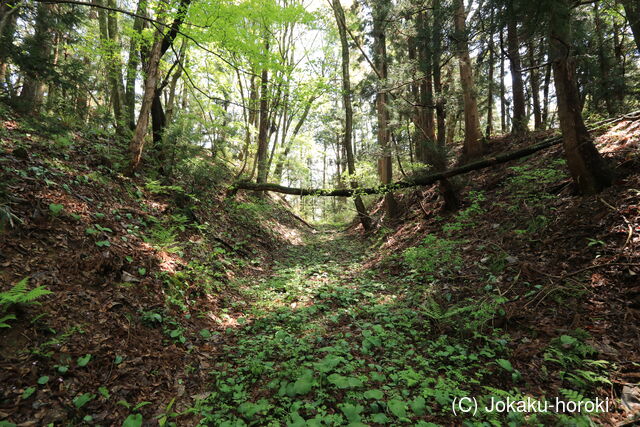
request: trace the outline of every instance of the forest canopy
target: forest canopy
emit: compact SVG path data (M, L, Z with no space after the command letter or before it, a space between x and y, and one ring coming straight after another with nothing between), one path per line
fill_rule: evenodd
M209 175L290 188L332 189L385 186L423 172L437 173L476 160L491 151L489 138L506 133L516 137L560 127L571 175L582 193L595 193L611 183L611 172L589 139L586 124L634 110L638 106L640 30L640 9L634 0L605 0L596 2L495 0L358 1L346 4L335 1L244 0L240 1L194 0L157 1L75 0L28 1L6 0L0 10L0 96L22 113L50 115L66 123L92 124L97 132L114 136L114 150L122 157L115 162L130 175L146 166L147 172L167 180L194 167L194 158L210 157L207 163L220 170ZM299 207L312 214L346 215L344 202L311 199ZM457 205L456 187L445 179L440 188L449 208ZM362 221L371 198L355 197L356 209ZM384 199L391 217L395 206L392 193Z

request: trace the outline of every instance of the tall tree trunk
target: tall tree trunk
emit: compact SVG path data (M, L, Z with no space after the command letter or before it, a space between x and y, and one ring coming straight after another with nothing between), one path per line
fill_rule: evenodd
M158 31L156 31L155 39L147 61L146 77L144 87L144 93L136 126L129 148L131 155L131 160L128 172L130 176L137 170L141 162L144 145L144 141L149 122L149 117L152 107L154 97L156 93L159 71L159 64L161 56L162 34Z
M535 44L532 39L528 44L528 52L529 64L531 68L530 75L530 79L534 120L534 127L536 131L542 130L543 126L542 117L542 112L540 98L540 83L539 70L536 66Z
M177 84L183 73L183 66L186 61L186 56L187 40L185 39L182 43L179 54L179 58L178 60L179 64L176 71L174 73L169 84L169 93L167 102L166 115L166 119L167 123L170 123L174 116L175 103Z
M603 99L609 117L613 117L617 111L614 105L613 87L610 83L610 73L611 65L607 54L605 50L604 31L603 27L604 23L600 15L600 6L596 1L593 6L594 12L595 35L596 39L597 51L600 72L598 78L598 82L594 96L594 103L597 108Z
M442 28L443 20L443 16L441 4L441 0L433 0L434 13L433 26L433 77L434 89L436 97L437 142L438 147L444 151L446 141L446 98L444 94L442 80L442 50L443 32Z
M465 135L463 150L463 161L474 159L480 157L483 153L483 142L480 127L478 105L472 66L469 50L468 41L468 36L466 28L466 13L463 0L454 0L455 11L454 20L457 55L459 60L460 76L464 102L464 113Z
M7 63L10 53L14 48L13 43L15 35L16 25L18 14L20 7L16 7L15 1L12 0L0 3L0 88L4 86L6 79Z
M47 67L51 66L51 48L53 43L52 34L48 21L55 5L38 3L36 16L34 26L34 36L33 49L28 53L31 59L29 67L25 69L23 86L19 96L17 108L19 112L37 114L43 104L45 88L45 84L43 72Z
M572 50L571 29L571 0L557 0L553 5L551 12L550 29L550 57L552 62L558 105L558 111L563 138L564 150L570 172L574 182L582 194L594 194L611 184L612 178L611 173L594 145L583 121L580 104L580 97L576 81L575 61Z
M552 65L545 66L545 75L543 91L543 103L542 116L543 128L546 128L549 124L549 110L550 100L549 96L551 83L552 69Z
M507 11L508 15L507 20L507 34L508 54L510 62L510 68L512 80L513 102L513 109L512 132L517 135L521 135L527 132L528 126L528 119L526 113L526 106L524 86L522 75L522 63L520 53L520 46L517 22L511 1Z
M504 37L502 32L500 32L500 53L501 51L500 60L500 100L501 122L501 133L504 134L508 132L507 125L507 112L506 97L505 74L505 66L504 43Z
M626 15L632 30L634 37L635 42L639 53L640 53L640 3L636 0L622 0Z
M147 15L147 0L139 0L136 12L137 17L134 18L133 30L133 34L130 41L129 53L126 72L125 95L124 105L126 118L130 129L134 130L136 125L135 120L135 82L137 77L137 73L141 58L140 51L140 39L145 22L141 17Z
M258 144L256 156L257 174L257 182L260 183L266 182L267 174L268 152L269 113L268 86L268 71L265 67L261 72L260 95L259 126L258 133ZM268 50L268 43L265 48Z
M416 27L418 35L416 39L417 45L418 69L423 77L419 85L419 94L418 105L416 109L417 120L416 121L417 133L415 141L416 147L416 156L419 161L427 164L430 160L429 158L430 146L434 144L435 138L433 100L432 73L433 62L429 27L426 14L422 12L417 15L416 23Z
M487 118L486 137L490 139L493 132L493 119L494 99L495 59L495 49L493 37L493 33L490 32L488 41L489 57L488 89L487 104Z
M351 98L350 65L350 55L346 30L346 21L343 9L339 0L333 0L332 6L338 28L341 46L342 66L342 90L343 104L345 111L345 125L343 141L343 146L346 153L348 172L352 188L358 188L358 183L354 176L356 172L355 167L355 162L352 143L353 119L353 110ZM357 195L354 198L354 202L359 219L366 233L371 229L371 220L367 213L366 209L361 197Z
M380 1L373 9L374 64L378 75L378 83L376 99L377 121L378 125L377 134L378 143L382 152L378 160L378 173L382 184L391 184L393 176L393 169L391 153L389 124L390 116L387 106L387 93L383 91L383 87L386 82L387 76L387 60L385 28L389 5L387 1ZM387 193L384 197L385 210L388 217L393 219L399 215L397 203L392 193Z
M117 131L119 135L122 135L126 119L124 113L124 91L119 42L119 35L117 25L117 19L114 12L99 8L98 13L101 45L104 52L104 62L106 66L107 75L107 79L109 83L109 97L111 101ZM116 5L114 0L93 0L97 5L115 8Z

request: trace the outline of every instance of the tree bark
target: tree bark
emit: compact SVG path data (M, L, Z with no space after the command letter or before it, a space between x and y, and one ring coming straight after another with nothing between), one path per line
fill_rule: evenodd
M640 53L640 3L636 0L622 0L626 15L633 33L635 42L639 53Z
M442 45L443 35L442 24L443 16L441 4L441 0L434 0L433 5L434 10L433 31L433 76L434 88L436 99L437 142L438 148L444 149L446 141L446 99L444 95L442 80Z
M20 7L16 6L15 1L9 1L0 3L0 87L4 86L6 80L7 62L10 56L11 51L14 49L13 43L15 35L16 24Z
M117 133L122 136L126 120L124 112L124 91L120 49L119 35L117 22L117 18L114 11L110 11L100 8L98 11L101 45L105 53L104 59L107 71L107 77L109 84L111 102L115 120ZM96 4L113 8L117 7L114 0L107 0L107 4L102 0L94 0Z
M507 107L506 103L505 70L504 39L502 32L500 32L500 53L501 51L500 60L500 100L501 122L501 132L506 135L507 132Z
M482 155L483 151L483 147L482 134L480 128L479 115L476 92L471 59L469 54L468 37L465 20L466 20L466 13L463 0L454 0L455 9L454 22L456 34L457 55L459 60L460 76L464 102L464 110L465 136L463 150L463 161L474 159Z
M128 173L130 176L137 170L141 162L144 145L144 141L149 122L149 117L156 91L156 87L158 79L162 40L160 31L156 31L156 36L147 62L147 66L143 97L135 130L129 147L131 155L131 160Z
M528 45L529 64L531 68L530 75L530 80L532 97L534 121L534 127L536 131L542 130L543 128L541 103L540 98L540 83L539 70L536 66L535 44L533 40L531 40Z
M600 15L600 6L596 1L593 6L594 14L594 20L596 43L597 53L600 72L599 74L593 101L597 108L601 106L601 102L604 101L605 107L610 118L616 114L616 109L614 105L613 86L610 81L610 75L611 65L607 54L605 50L604 31L604 23Z
M494 88L495 70L495 48L493 34L490 30L488 37L489 62L488 85L487 108L487 118L486 137L491 138L493 131Z
M133 27L133 35L130 40L129 53L126 72L126 77L124 101L125 115L130 129L134 130L136 125L135 120L135 83L138 69L141 60L140 49L140 38L146 21L139 17L135 17ZM136 12L137 16L146 16L147 12L147 0L139 0Z
M46 68L51 66L51 48L53 44L52 35L48 21L52 12L54 6L49 4L38 3L36 16L34 26L33 47L29 54L32 63L28 68L24 70L24 81L22 89L18 99L17 110L23 113L28 113L37 114L43 104L45 88L44 75Z
M267 175L268 149L268 135L269 127L268 110L269 106L268 97L268 71L266 68L262 70L260 88L260 108L259 115L258 144L256 156L257 174L257 182L260 183L266 182ZM268 43L266 47L268 51Z
M377 134L378 143L381 150L381 154L378 160L378 172L380 181L383 185L391 183L393 178L392 162L390 142L389 119L390 121L389 111L387 107L387 93L383 91L383 86L386 82L387 74L387 59L385 25L389 6L387 1L380 1L373 9L374 63L379 77L376 100L377 122L378 125ZM398 216L398 206L393 194L387 193L384 198L385 212L389 218L394 218Z
M564 148L568 166L574 182L582 194L595 194L611 184L612 180L611 173L596 148L583 121L580 98L576 81L575 61L571 46L571 7L570 0L557 0L554 4L551 12L550 29L550 56L552 63L558 106L558 112L563 138Z
M507 11L508 15L507 20L507 36L508 54L510 62L510 68L512 80L513 102L513 108L512 131L515 135L523 135L528 129L524 84L522 76L522 63L520 53L520 47L517 22L512 4L510 1Z

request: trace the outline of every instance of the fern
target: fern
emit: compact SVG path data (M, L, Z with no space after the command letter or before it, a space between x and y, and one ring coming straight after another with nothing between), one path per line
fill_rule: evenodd
M28 289L28 284L29 278L27 277L20 281L9 290L4 292L0 292L0 314L5 314L11 305L20 304L40 304L36 300L41 297L53 293L43 286L39 286L31 290ZM11 327L6 322L10 320L14 320L16 319L15 315L9 314L0 318L0 328L6 328Z
M11 326L7 323L6 322L10 320L15 320L17 316L13 315L7 315L1 318L0 319L0 328L10 328Z

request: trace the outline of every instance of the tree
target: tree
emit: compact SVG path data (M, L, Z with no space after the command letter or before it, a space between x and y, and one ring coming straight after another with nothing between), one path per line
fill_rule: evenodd
M480 126L477 96L473 74L473 70L469 51L468 38L466 27L466 13L463 0L454 0L454 20L456 48L459 63L461 84L463 93L464 105L464 113L465 135L463 150L463 156L465 160L474 159L482 155L483 151L483 141Z
M576 82L576 68L572 45L571 16L572 5L570 0L558 0L553 2L550 11L550 58L552 63L558 106L558 112L563 138L564 149L568 166L574 182L582 194L595 194L612 183L611 173L596 148L585 125L582 115L580 97Z
M506 10L508 55L510 63L510 68L512 80L513 102L513 109L512 132L517 135L521 135L527 131L528 120L526 112L524 85L522 74L522 63L520 53L520 44L518 32L518 25L516 11L513 5L513 1L508 1Z
M389 126L390 116L387 103L388 94L383 90L387 79L388 71L385 27L390 5L388 0L375 0L372 6L373 19L374 61L375 70L378 78L376 100L377 124L377 138L381 153L378 162L378 172L382 185L392 183L393 175L393 171L390 142L390 133ZM398 214L398 205L392 193L387 193L384 197L385 210L389 218L395 218Z
M98 13L100 32L100 37L104 54L104 62L107 70L107 74L110 88L110 97L114 115L117 130L120 135L123 135L123 131L126 124L125 107L124 108L125 95L122 70L121 50L117 18L115 11L99 8ZM114 9L116 5L114 0L107 0L107 6ZM105 6L104 0L93 0L100 5Z
M149 114L153 115L154 133L154 139L157 143L166 122L157 85L159 80L160 61L163 55L169 50L178 34L192 0L181 0L169 29L166 34L162 33L160 25L156 28L153 45L149 53L146 63L146 71L143 97L137 123L129 147L131 157L128 171L131 175L140 165L144 144L144 138L146 134L149 122ZM158 6L157 15L160 21L165 17L167 4L161 1Z
M352 141L353 127L353 111L350 72L350 54L346 29L347 25L345 15L340 0L332 0L332 7L337 24L341 47L342 90L342 97L345 114L345 118L343 138L342 144L346 154L348 174L351 178L356 174ZM371 230L371 221L361 197L358 195L354 195L354 202L359 219L365 231ZM353 177L349 180L352 188L358 188L358 183Z
M635 42L639 53L640 53L640 3L636 0L622 0L626 15L633 33Z
M22 89L17 104L17 109L24 113L28 112L34 114L38 113L44 101L45 87L46 79L50 73L52 64L52 52L51 48L53 44L52 29L53 12L54 5L48 4L38 3L36 9L36 13L34 25L34 34L25 41L27 55L22 58L21 67L25 73Z

